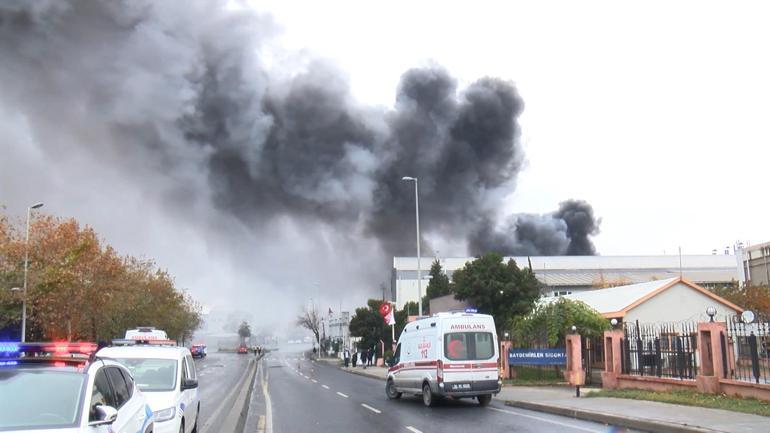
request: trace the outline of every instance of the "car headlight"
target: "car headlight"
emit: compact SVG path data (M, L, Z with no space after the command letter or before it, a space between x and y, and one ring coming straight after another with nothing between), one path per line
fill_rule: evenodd
M175 417L176 411L175 407L168 408L152 412L156 422L160 422L167 421Z

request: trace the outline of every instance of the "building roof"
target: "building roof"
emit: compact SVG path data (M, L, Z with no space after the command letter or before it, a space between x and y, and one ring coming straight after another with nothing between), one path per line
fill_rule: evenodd
M741 313L743 309L728 301L714 294L708 290L683 278L676 277L663 280L659 280L610 288L587 291L563 296L565 298L584 302L608 318L615 317L623 317L627 312L660 293L680 283L700 292L716 301ZM553 302L556 298L545 298L549 302Z
M738 259L732 255L682 255L653 255L651 256L538 256L506 257L505 260L513 259L521 268L532 264L532 268L539 280L549 286L559 287L570 286L598 286L636 283L646 281L667 279L681 275L690 281L707 284L740 280ZM474 257L457 257L455 258L439 258L443 268L450 272L461 268ZM396 271L414 271L416 267L416 257L394 257L393 264ZM421 268L427 274L434 257L424 257L421 262Z

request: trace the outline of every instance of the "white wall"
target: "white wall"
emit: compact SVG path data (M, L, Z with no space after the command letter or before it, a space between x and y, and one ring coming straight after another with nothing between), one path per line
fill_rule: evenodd
M705 312L708 306L713 306L717 308L717 315L715 320L723 320L726 315L736 314L737 312L694 289L682 283L678 284L651 298L627 313L623 320L627 322L633 322L637 320L641 323L662 322L699 321L708 321L708 317Z

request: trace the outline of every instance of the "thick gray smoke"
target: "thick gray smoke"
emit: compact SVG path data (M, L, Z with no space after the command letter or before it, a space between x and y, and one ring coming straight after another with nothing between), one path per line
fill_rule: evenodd
M305 231L323 230L323 242L339 249L362 239L376 239L382 249L376 256L412 254L413 184L401 181L402 176L419 176L423 230L428 236L467 241L470 253L495 250L508 254L595 254L590 237L598 232L598 223L588 203L567 201L553 215L515 215L501 227L496 218L504 192L512 190L523 161L518 120L524 105L512 82L484 77L464 89L440 66L406 71L397 90L395 107L386 110L363 106L352 99L345 76L325 61L310 61L295 70L285 71L267 67L260 58L274 31L270 19L224 1L5 1L0 4L0 103L21 116L42 153L57 164L78 164L71 155L83 155L139 184L148 201L178 214L210 215L200 229L213 238L222 215L239 220L245 231L261 236L290 220Z
M491 221L485 221L470 237L469 248L475 255L488 251L494 251L504 255L592 255L596 254L595 248L589 237L598 234L600 221L595 217L591 205L584 201L570 200L561 203L558 210L552 214L544 215L521 214L510 217L503 227L497 229Z

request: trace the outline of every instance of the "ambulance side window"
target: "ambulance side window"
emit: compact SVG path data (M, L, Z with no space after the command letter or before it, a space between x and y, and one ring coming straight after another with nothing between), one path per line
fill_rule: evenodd
M394 354L393 361L394 365L399 363L400 360L401 344L399 343L396 348L396 350Z

